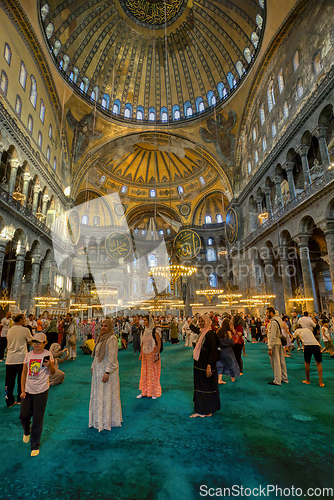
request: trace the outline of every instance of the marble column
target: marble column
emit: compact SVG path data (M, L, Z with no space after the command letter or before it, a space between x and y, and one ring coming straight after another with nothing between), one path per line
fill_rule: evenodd
M4 262L5 250L6 246L8 242L7 240L0 240L0 288L2 284L2 275Z
M285 312L290 315L293 309L293 304L288 300L293 298L292 295L292 290L290 273L291 269L289 264L288 253L288 248L285 244L280 247L280 267L282 279L284 296L285 308Z
M26 253L25 248L21 248L19 252L16 256L16 262L14 275L11 290L11 300L15 300L17 305L19 306L20 296L22 281L24 270L25 259Z
M23 204L26 208L27 205L28 199L28 194L30 178L30 174L29 173L25 173L23 177L23 186L22 193L25 197Z
M100 251L100 247L101 243L99 241L97 244L97 261L99 264L101 256Z
M322 166L324 171L326 171L330 165L330 159L327 146L326 137L326 133L327 127L323 125L319 125L316 130L316 134L318 138Z
M290 200L293 200L296 196L296 192L293 174L293 169L295 165L294 162L290 161L287 161L285 164L287 175L289 187Z
M39 281L40 272L41 264L41 254L37 253L33 255L32 260L32 267L30 287L29 296L29 304L28 309L29 313L34 313L35 311L35 297L37 296L37 292Z
M307 156L309 148L307 145L300 145L298 149L298 151L300 155L302 163L304 182L305 187L306 187L311 184L310 170Z
M259 195L256 197L257 207L258 214L261 214L263 211L262 203L263 199L261 195Z
M314 278L310 259L308 243L309 239L309 235L299 235L299 241L298 246L300 254L300 258L304 287L304 293L306 297L312 297L315 299L306 305L307 309L310 313L314 313L314 311L318 311L317 299Z
M274 282L275 268L272 257L270 256L269 256L264 259L264 271L266 287L266 293L269 295L275 295L275 284ZM276 307L276 303L275 298L270 298L269 301L271 306Z
M281 177L277 176L276 175L274 179L276 192L277 200L279 208L283 208L284 204L283 201L281 185L281 181L282 181Z
M10 162L10 174L8 186L8 191L10 195L13 195L15 189L15 185L16 181L17 173L19 165L19 160L17 159L11 159Z
M331 276L332 288L334 294L334 227L331 227L324 231L325 239L326 240L327 252L329 260L330 276Z
M271 194L271 188L266 186L264 189L265 196L266 202L266 206L269 218L272 218L272 211Z
M35 215L37 211L38 207L38 201L40 189L40 184L37 182L34 187L33 190L33 196L32 213Z
M48 196L47 194L44 194L42 200L42 211L43 215L46 215L47 210L47 206L48 200L49 202Z

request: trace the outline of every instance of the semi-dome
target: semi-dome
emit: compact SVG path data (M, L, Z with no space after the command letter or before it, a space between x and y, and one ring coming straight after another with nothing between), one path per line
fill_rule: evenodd
M86 3L79 0L49 0L47 4L41 3L41 21L49 47L60 72L81 96L95 105L108 116L127 121L168 123L194 119L228 99L237 89L249 70L259 49L265 20L265 0L90 0Z

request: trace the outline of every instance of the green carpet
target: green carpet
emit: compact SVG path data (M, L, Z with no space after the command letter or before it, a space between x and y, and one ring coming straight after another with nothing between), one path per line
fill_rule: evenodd
M50 389L39 456L31 459L29 445L22 444L22 431L19 420L19 406L6 409L4 401L0 409L2 432L0 440L0 499L88 499L184 500L201 498L200 485L222 489L234 485L250 488L269 485L306 488L333 487L334 373L334 360L325 355L323 364L325 388L319 388L315 362L311 366L311 386L300 383L304 378L304 365L302 351L294 351L293 357L287 361L290 384L279 387L268 386L272 373L267 354L267 346L260 344L247 344L246 349L248 356L244 358L244 375L233 384L225 377L227 384L220 387L222 410L210 418L189 419L189 415L193 412L192 393L192 367L191 350L180 345L165 345L162 355L162 397L155 401L145 398L137 401L140 364L132 349L119 352L123 426L108 432L88 428L88 409L90 393L90 358L80 352L76 361L65 363L66 378L64 384ZM4 388L5 363L0 363L0 382Z

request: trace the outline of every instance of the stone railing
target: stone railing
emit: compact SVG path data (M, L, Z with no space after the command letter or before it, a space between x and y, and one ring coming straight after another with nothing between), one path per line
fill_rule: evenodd
M275 224L285 215L290 212L296 207L300 205L307 199L308 199L320 191L329 184L334 181L334 169L330 169L325 173L316 179L293 199L287 202L283 207L279 209L260 226L245 238L244 238L242 242L244 246L250 245L248 244L255 239L263 233L274 224Z

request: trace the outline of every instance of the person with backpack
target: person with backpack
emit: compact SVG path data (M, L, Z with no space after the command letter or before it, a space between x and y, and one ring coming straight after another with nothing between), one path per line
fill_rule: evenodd
M160 383L161 367L161 361L160 354L163 349L163 343L160 336L156 331L153 317L149 315L144 315L144 330L141 339L141 352L139 358L141 361L141 373L139 387L141 393L137 396L137 400L143 397L151 397L152 399L156 399L161 396L162 392Z

